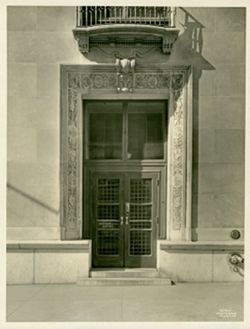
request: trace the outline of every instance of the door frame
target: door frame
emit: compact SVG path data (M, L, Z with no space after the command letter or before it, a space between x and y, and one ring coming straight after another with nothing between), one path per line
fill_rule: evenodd
M148 99L169 100L168 158L167 181L167 213L165 219L161 224L160 239L181 240L191 241L191 221L192 153L192 66L170 66L166 64L150 64L138 64L134 74L135 84L133 93L117 93L117 77L115 64L93 65L60 65L61 87L61 140L60 151L61 159L60 178L61 186L60 192L61 238L67 240L88 238L85 225L86 213L83 207L84 190L82 185L83 177L83 139L82 132L83 126L82 99L101 99L147 100Z

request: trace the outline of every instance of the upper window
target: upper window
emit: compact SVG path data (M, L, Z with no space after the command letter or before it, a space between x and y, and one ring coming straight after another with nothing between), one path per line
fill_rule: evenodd
M86 140L85 148L86 159L93 160L157 160L164 160L164 146L166 125L165 122L165 102L159 101L133 101L129 102L121 101L90 101L85 103L85 128L86 132L85 136Z

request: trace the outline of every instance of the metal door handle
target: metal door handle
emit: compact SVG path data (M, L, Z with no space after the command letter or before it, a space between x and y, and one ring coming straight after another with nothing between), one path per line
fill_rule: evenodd
M120 225L123 225L123 221L124 219L122 215L120 218Z
M130 224L129 223L128 219L129 221L129 217L127 216L125 217L126 221L126 225Z
M130 203L128 202L126 202L126 214L129 214L130 210Z

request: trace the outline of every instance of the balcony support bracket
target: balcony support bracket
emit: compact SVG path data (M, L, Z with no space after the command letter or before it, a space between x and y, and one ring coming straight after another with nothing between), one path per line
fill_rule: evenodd
M171 31L168 32L170 33L166 33L162 38L162 52L165 54L171 54L172 49L175 42L177 38L176 33L171 33Z
M73 30L74 36L78 44L79 51L83 54L87 54L89 51L89 34L86 32L82 33L76 30Z

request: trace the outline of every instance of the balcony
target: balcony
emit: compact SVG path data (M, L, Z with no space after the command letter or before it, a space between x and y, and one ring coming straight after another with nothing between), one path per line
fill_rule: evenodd
M161 45L163 53L170 54L174 43L178 36L179 31L175 27L175 23L176 7L131 7L119 6L115 7L107 6L82 6L76 8L76 27L73 31L75 39L78 41L79 49L83 54L88 53L93 45L116 45L123 46L129 44L143 44L149 45L156 44Z

